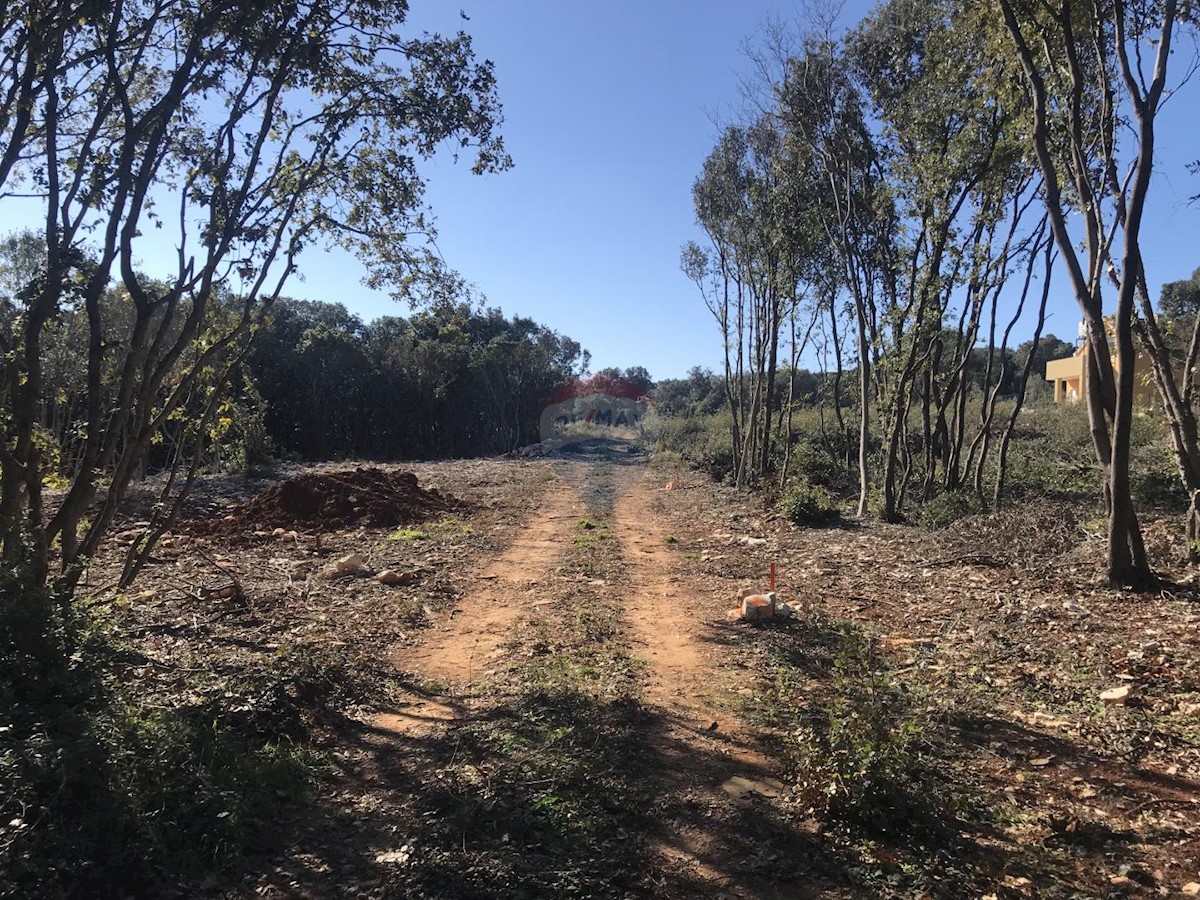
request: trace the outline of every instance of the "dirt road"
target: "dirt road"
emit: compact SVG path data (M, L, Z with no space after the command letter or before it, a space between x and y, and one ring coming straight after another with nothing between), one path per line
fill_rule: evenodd
M664 489L678 475L621 444L594 444L550 459L457 461L403 466L463 504L398 531L368 526L175 538L149 573L152 590L122 613L137 689L156 710L172 702L195 711L199 684L254 754L289 762L290 781L261 778L279 768L246 767L236 790L221 790L218 823L239 825L246 866L221 872L212 896L436 898L947 897L1029 898L1051 884L1065 897L1169 895L1200 880L1200 752L1194 718L1200 705L1199 618L1189 597L1121 595L1090 583L1103 542L1065 533L1059 511L1015 510L940 532L850 519L821 529L792 528L753 496L687 473L680 491ZM760 585L775 561L783 597L803 610L796 621L751 627L725 618L740 588ZM315 577L325 564L353 551L410 577L397 588L369 579ZM216 572L236 571L250 603L198 605L188 585L204 585ZM1131 702L1109 706L1098 698L1115 684L1130 685ZM117 572L126 547L115 542L105 565Z
M664 504L664 478L626 445L598 444L576 450L554 464L555 475L536 510L505 551L476 567L468 595L437 619L420 649L397 656L396 663L423 683L438 685L438 697L415 697L409 707L377 717L378 728L404 738L450 736L489 717L504 715L556 666L572 671L554 686L591 698L612 693L611 667L599 666L593 679L575 661L577 657L617 659L628 676L627 699L637 704L638 715L620 763L637 767L625 779L654 810L613 809L611 819L641 845L638 866L654 868L671 896L698 892L727 896L802 896L795 884L783 885L745 866L756 853L753 820L786 791L757 731L736 713L747 675L731 667L721 646L734 586L720 580L704 582L687 575ZM610 623L601 634L551 652L530 644L529 635L548 630L570 633L579 619L599 609L611 612ZM474 764L483 768L498 763L483 753ZM521 658L531 654L539 661L533 673Z

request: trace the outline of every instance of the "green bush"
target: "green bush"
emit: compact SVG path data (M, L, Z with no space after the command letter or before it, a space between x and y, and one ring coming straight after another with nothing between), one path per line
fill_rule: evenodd
M976 497L972 494L965 491L944 491L921 505L918 516L918 520L921 526L929 530L941 530L961 519L980 512L980 506Z
M810 526L827 524L837 519L840 514L836 498L826 489L801 478L791 481L779 501L779 512L795 525Z
M912 826L931 817L936 791L931 790L922 761L921 750L924 727L906 693L898 687L875 657L870 637L851 631L843 636L834 664L835 675L831 693L810 718L791 732L787 745L801 791L830 821L855 829L884 833Z
M656 440L660 450L677 453L691 466L704 472L717 481L725 481L733 474L734 462L730 425L730 416L726 413L709 416L671 417L656 417L647 426Z
M1103 496L1103 474L1097 463L1091 439L1086 408L1081 404L1048 404L1025 408L1016 427L1010 449L1006 487L1008 499L1045 496L1060 500L1094 502Z
M857 471L853 471L846 463L846 447L840 446L841 438L837 433L824 436L814 435L797 443L792 450L790 469L795 475L816 486L823 487L836 494L843 495L857 488Z

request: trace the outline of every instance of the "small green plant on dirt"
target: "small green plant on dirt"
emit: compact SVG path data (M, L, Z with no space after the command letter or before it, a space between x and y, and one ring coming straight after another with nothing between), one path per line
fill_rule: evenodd
M475 530L474 526L463 522L455 516L447 516L431 524L431 528L442 531L455 532L459 534L467 536L475 534Z
M412 542L429 539L429 533L423 530L416 529L399 529L388 536L388 541L399 542Z
M576 547L582 549L588 549L597 543L611 540L611 535L606 524L598 523L588 519L580 519L579 526L581 533L574 536L573 542Z
M846 632L835 658L832 690L811 718L792 731L789 746L801 789L831 822L865 832L884 833L912 826L915 822L932 818L929 808L936 791L930 789L920 757L924 728L907 695L875 657L871 639L858 632Z
M828 490L799 477L791 481L779 501L779 512L794 524L804 526L817 526L831 523L839 517L839 509L836 499Z
M976 496L964 491L944 491L923 504L920 508L918 519L921 526L932 531L941 530L966 517L981 512Z
M678 538L672 535L669 535L664 538L664 543L671 545L677 545L679 542Z

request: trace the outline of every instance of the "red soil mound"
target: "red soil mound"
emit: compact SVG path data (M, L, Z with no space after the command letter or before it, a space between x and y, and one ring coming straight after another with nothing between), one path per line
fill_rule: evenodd
M376 468L359 468L354 470L305 474L276 485L251 500L235 506L228 516L199 523L197 530L207 533L257 531L281 528L327 531L358 524L369 526L388 527L421 521L434 514L460 508L463 504L454 498L420 487L415 473L401 471L386 471Z

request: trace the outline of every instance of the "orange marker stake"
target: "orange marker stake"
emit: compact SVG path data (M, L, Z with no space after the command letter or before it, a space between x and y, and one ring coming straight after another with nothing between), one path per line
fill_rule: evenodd
M774 591L776 586L776 563L772 562L770 566L769 587L770 591Z

